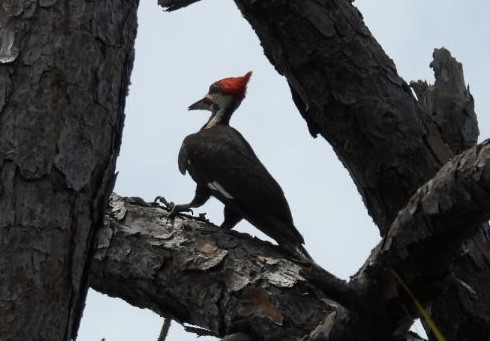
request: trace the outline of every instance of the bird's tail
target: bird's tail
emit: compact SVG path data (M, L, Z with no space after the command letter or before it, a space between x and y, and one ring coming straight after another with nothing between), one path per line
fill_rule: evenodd
M304 264L308 264L315 263L313 259L302 244L298 243L299 244L293 244L287 243L283 245L280 246L292 256L292 260L294 260Z

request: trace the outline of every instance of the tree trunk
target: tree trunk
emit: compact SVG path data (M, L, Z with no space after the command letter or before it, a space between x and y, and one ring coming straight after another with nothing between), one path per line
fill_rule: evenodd
M3 0L0 10L0 261L0 333L2 340L67 340L75 337L83 309L87 287L88 267L93 251L93 240L96 228L102 225L107 198L113 187L115 163L119 148L124 116L123 112L133 57L133 48L136 30L136 17L137 1L57 1Z

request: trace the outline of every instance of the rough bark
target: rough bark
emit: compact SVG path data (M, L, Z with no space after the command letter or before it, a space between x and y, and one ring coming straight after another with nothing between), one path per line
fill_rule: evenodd
M354 180L371 216L380 228L381 234L385 234L397 213L406 203L412 194L433 175L451 155L441 138L428 116L420 108L407 83L399 77L392 61L384 52L364 24L360 12L346 0L297 1L291 0L266 1L236 0L238 6L259 37L266 55L279 72L287 78L299 109L315 134L320 134L330 143Z
M291 340L305 338L309 340L383 340L392 338L409 339L408 329L413 321L414 306L407 294L398 284L392 273L397 274L414 291L421 302L429 302L441 294L452 277L451 268L464 239L475 232L482 222L490 218L490 140L471 149L447 163L428 183L421 187L396 217L387 235L374 251L362 269L344 290L350 295L339 294L338 283L331 285L321 277L326 274L315 266L306 268L285 259L279 248L237 232L219 228L208 223L187 217L178 217L170 221L166 211L135 199L112 196L105 226L99 233L92 271L91 284L95 289L113 296L121 297L134 305L149 308L161 315L172 318L181 323L191 323L207 329L219 337L241 331L255 340Z
M490 178L490 139L483 143L454 158L443 166L436 176L418 190L405 207L399 212L388 233L361 270L351 281L350 285L359 290L358 301L367 304L371 308L367 317L374 319L373 323L367 323L373 328L390 332L404 326L408 328L412 322L412 316L407 316L407 311L414 310L413 305L391 274L395 271L422 302L431 302L445 291L449 285L455 284L462 289L473 294L478 288L457 278L453 270L454 261L460 256L461 245L466 238L475 235L481 224L490 218L490 187L488 186ZM391 334L381 335L378 339L387 339ZM440 322L439 326L446 331L448 326ZM390 329L388 323L395 323ZM375 303L382 297L380 304ZM485 290L481 295L487 295Z
M136 15L137 1L59 1L3 0L0 9L0 267L0 334L2 340L66 340L75 336L83 309L87 286L88 266L93 250L92 245L96 227L102 225L107 194L112 190L115 162L120 143L125 99L133 57L133 47L136 30Z
M98 291L122 298L134 305L151 309L159 314L173 319L181 323L190 323L207 329L216 335L226 335L240 330L256 339L295 339L303 334L305 327L311 329L323 319L328 312L333 312L333 302L319 300L325 296L309 287L299 274L300 266L284 259L276 247L235 231L222 229L208 223L184 217L178 217L173 221L168 219L167 212L160 208L150 207L139 201L123 199L113 195L105 227L99 234L91 275L91 286Z
M279 72L285 75L292 89L293 98L311 130L313 128L330 142L353 178L370 214L384 235L397 213L406 203L411 195L439 169L454 153L475 142L478 129L475 115L472 111L472 98L464 83L461 67L454 60L451 65L442 50L432 64L436 74L434 115L413 97L407 85L397 74L394 66L363 24L361 14L346 0L326 1L266 1L236 0L237 4L260 38L266 55ZM472 285L479 299L459 285L440 297L440 309L432 309L433 317L448 328L444 331L449 339L474 339L475 335L490 335L490 312L485 307L490 306L486 285L490 271L489 238L488 225L484 225L464 246L454 271L455 278ZM445 124L445 122L456 122L464 125ZM452 99L450 105L445 101Z
M476 234L466 241L462 247L460 256L454 264L453 279L449 284L447 292L432 303L430 309L433 317L438 324L445 326L445 332L451 339L466 340L472 340L485 339L490 333L490 311L489 306L490 298L485 283L490 282L490 249L488 243L490 239L490 226L485 222ZM474 106L474 100L465 84L462 65L454 59L445 48L434 50L433 55L434 59L430 65L434 70L436 80L433 86L423 81L414 82L410 83L417 95L419 103L425 112L429 113L434 120L446 144L456 153L466 149L476 143L479 132Z

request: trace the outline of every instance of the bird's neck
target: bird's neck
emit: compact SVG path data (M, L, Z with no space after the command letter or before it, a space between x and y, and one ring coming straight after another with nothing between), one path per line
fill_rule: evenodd
M235 109L236 108L230 107L222 109L218 108L215 112L214 110L213 113L207 122L201 129L202 130L211 128L217 125L218 124L229 125L230 118L233 113Z

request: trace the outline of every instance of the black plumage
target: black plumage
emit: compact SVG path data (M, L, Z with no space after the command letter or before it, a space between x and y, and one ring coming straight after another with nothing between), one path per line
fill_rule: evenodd
M193 104L189 109L208 109L213 112L212 116L199 132L187 136L184 140L178 158L179 169L184 174L188 171L191 176L197 184L195 196L191 203L175 206L171 214L193 207L198 207L204 204L211 195L219 199L225 206L224 214L225 218L221 227L232 228L243 218L276 241L281 247L301 260L310 262L311 258L303 247L304 239L294 225L290 209L280 185L275 180L260 161L250 145L238 131L228 125L232 113L239 105L244 96L238 96L234 93L228 94L219 87L221 81L213 84L208 95L204 99ZM222 98L227 96L234 96L227 99ZM212 95L219 92L219 96Z

